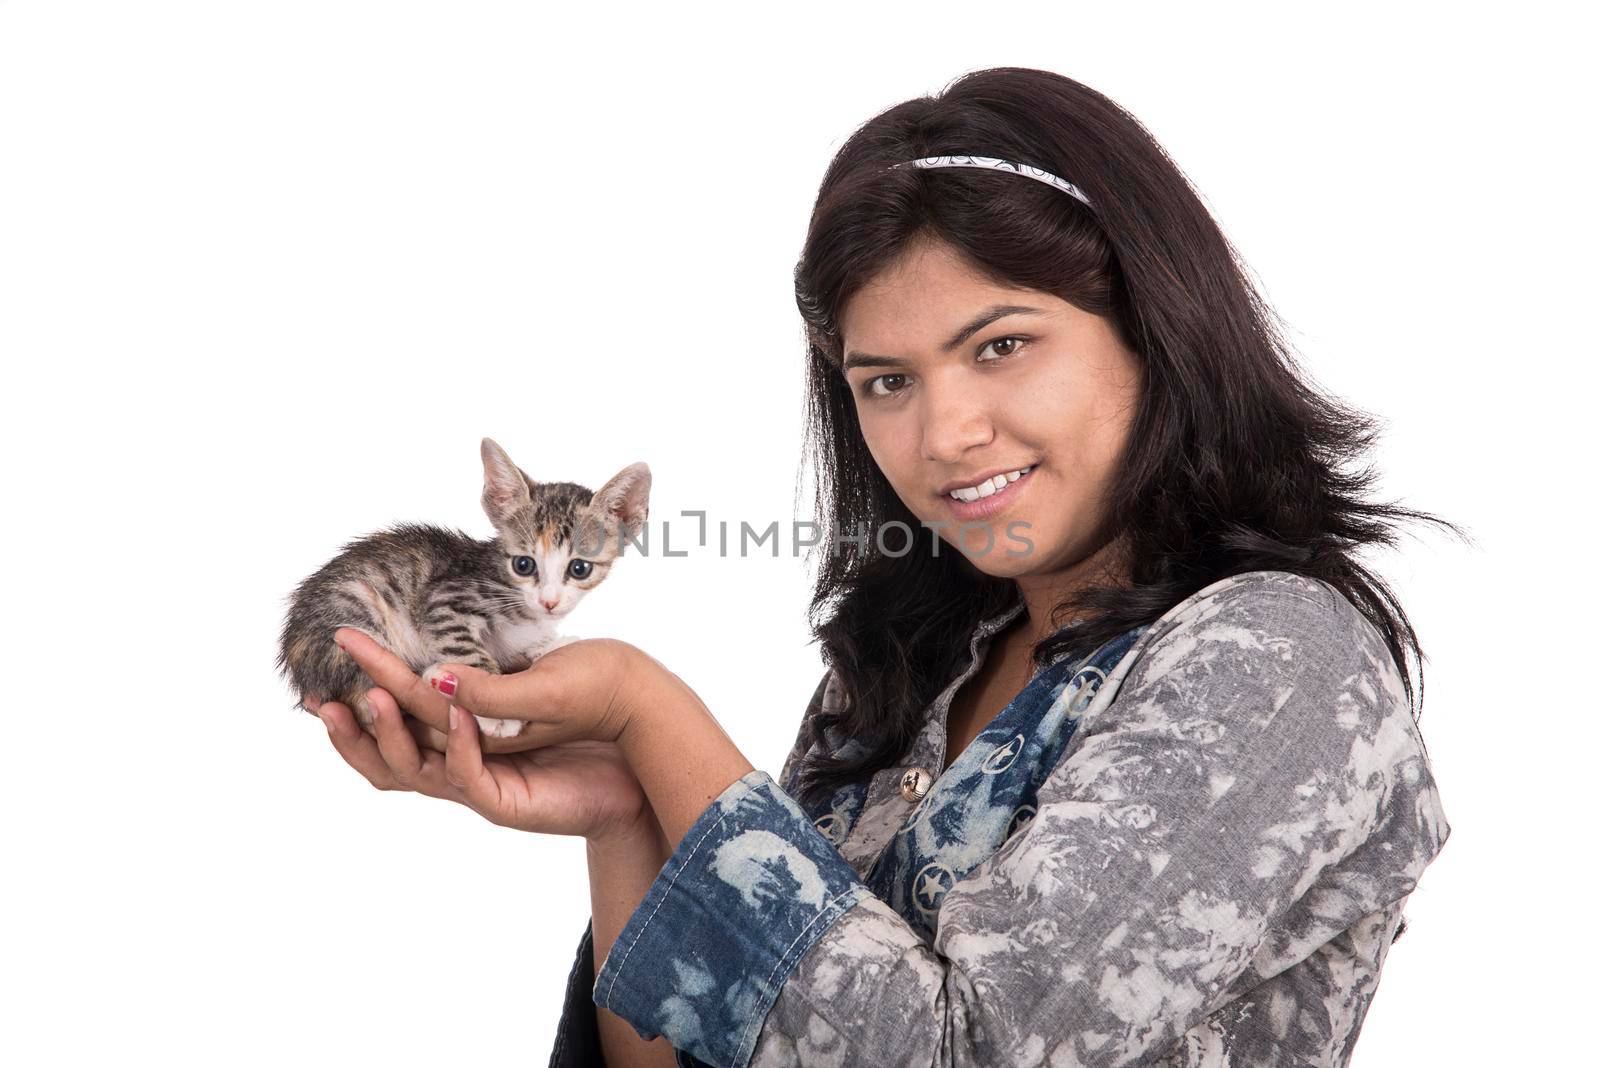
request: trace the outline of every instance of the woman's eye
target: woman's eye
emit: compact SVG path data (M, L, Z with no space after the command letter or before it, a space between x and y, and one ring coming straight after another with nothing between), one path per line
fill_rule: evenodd
M1008 351L1002 352L996 351L995 358L1003 359L1015 354L1018 348L1026 343L1026 339L1018 336L1006 336L987 343L979 349L980 355L984 350L993 346L1010 345ZM991 360L982 362L994 362Z
M536 569L536 564L532 557L524 555L512 558L512 568L515 574L525 577L533 575Z
M1014 356L1020 348L1026 346L1031 339L1025 336L1008 335L991 341L979 348L979 363L997 362ZM895 373L875 377L866 381L864 388L867 395L880 398L904 391L907 375ZM995 349L994 355L984 359L981 354L991 348Z
M881 383L886 383L892 380L904 380L906 376L902 374L892 374L874 377L867 384L867 390L869 394L876 396L885 396L899 391L903 386L880 392L877 387Z
M572 577L580 580L588 576L592 570L592 563L586 560L580 559L574 559L569 563L568 572Z

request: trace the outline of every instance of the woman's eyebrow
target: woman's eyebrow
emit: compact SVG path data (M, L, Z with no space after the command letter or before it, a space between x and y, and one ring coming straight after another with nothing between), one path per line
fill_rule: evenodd
M964 343L974 334L1001 318L1016 314L1048 314L1044 309L1019 305L995 305L979 313L948 340L942 347L943 351L949 352ZM843 365L846 370L856 367L893 367L904 366L908 361L895 357L882 356L853 351L846 354Z

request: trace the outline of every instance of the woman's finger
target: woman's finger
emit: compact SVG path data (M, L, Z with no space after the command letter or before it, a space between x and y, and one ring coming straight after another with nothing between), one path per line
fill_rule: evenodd
M478 728L475 717L465 709L452 705L449 710L450 727L445 758L445 776L459 798L481 814L491 818L501 801L498 783L483 763Z
M449 699L423 682L406 663L365 633L350 627L342 627L335 631L334 640L366 673L375 685L387 691L405 711L440 731L446 731Z
M442 757L446 749L447 738L446 734L411 716L405 716L405 724L410 730L426 760L428 752L432 752Z
M330 740L342 758L376 788L382 790L394 790L398 786L374 739L356 723L353 712L340 702L328 701L321 703L317 713L327 727Z
M444 757L436 752L419 748L414 732L393 697L380 687L368 691L368 702L373 714L378 747L382 758L401 787L435 797L449 797L452 793L445 775Z
M532 667L509 675L493 674L472 666L446 663L433 665L423 671L422 681L450 701L486 718L521 720L547 720L559 718L560 701L559 672L542 669L536 661Z

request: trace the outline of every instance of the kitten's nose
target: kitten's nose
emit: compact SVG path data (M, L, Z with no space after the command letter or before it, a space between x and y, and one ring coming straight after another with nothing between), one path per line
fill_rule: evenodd
M559 602L559 598L554 600L542 598L540 598L541 605L548 611L553 611L553 610Z

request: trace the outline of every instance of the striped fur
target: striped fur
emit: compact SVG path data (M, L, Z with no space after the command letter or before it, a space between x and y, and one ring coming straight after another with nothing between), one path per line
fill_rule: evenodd
M557 635L556 624L607 577L626 539L636 539L647 517L651 475L645 463L631 463L596 492L571 482L534 483L492 439L484 438L481 447L485 475L482 503L497 535L482 541L456 529L404 522L347 543L336 556L300 583L290 597L276 664L301 699L334 700L350 706L365 729L372 729L372 714L365 694L374 684L348 655L332 644L333 633L341 625L364 631L421 673L437 662L462 663L498 673L521 670L543 653L570 640ZM483 732L499 738L517 733L523 721L477 718Z

